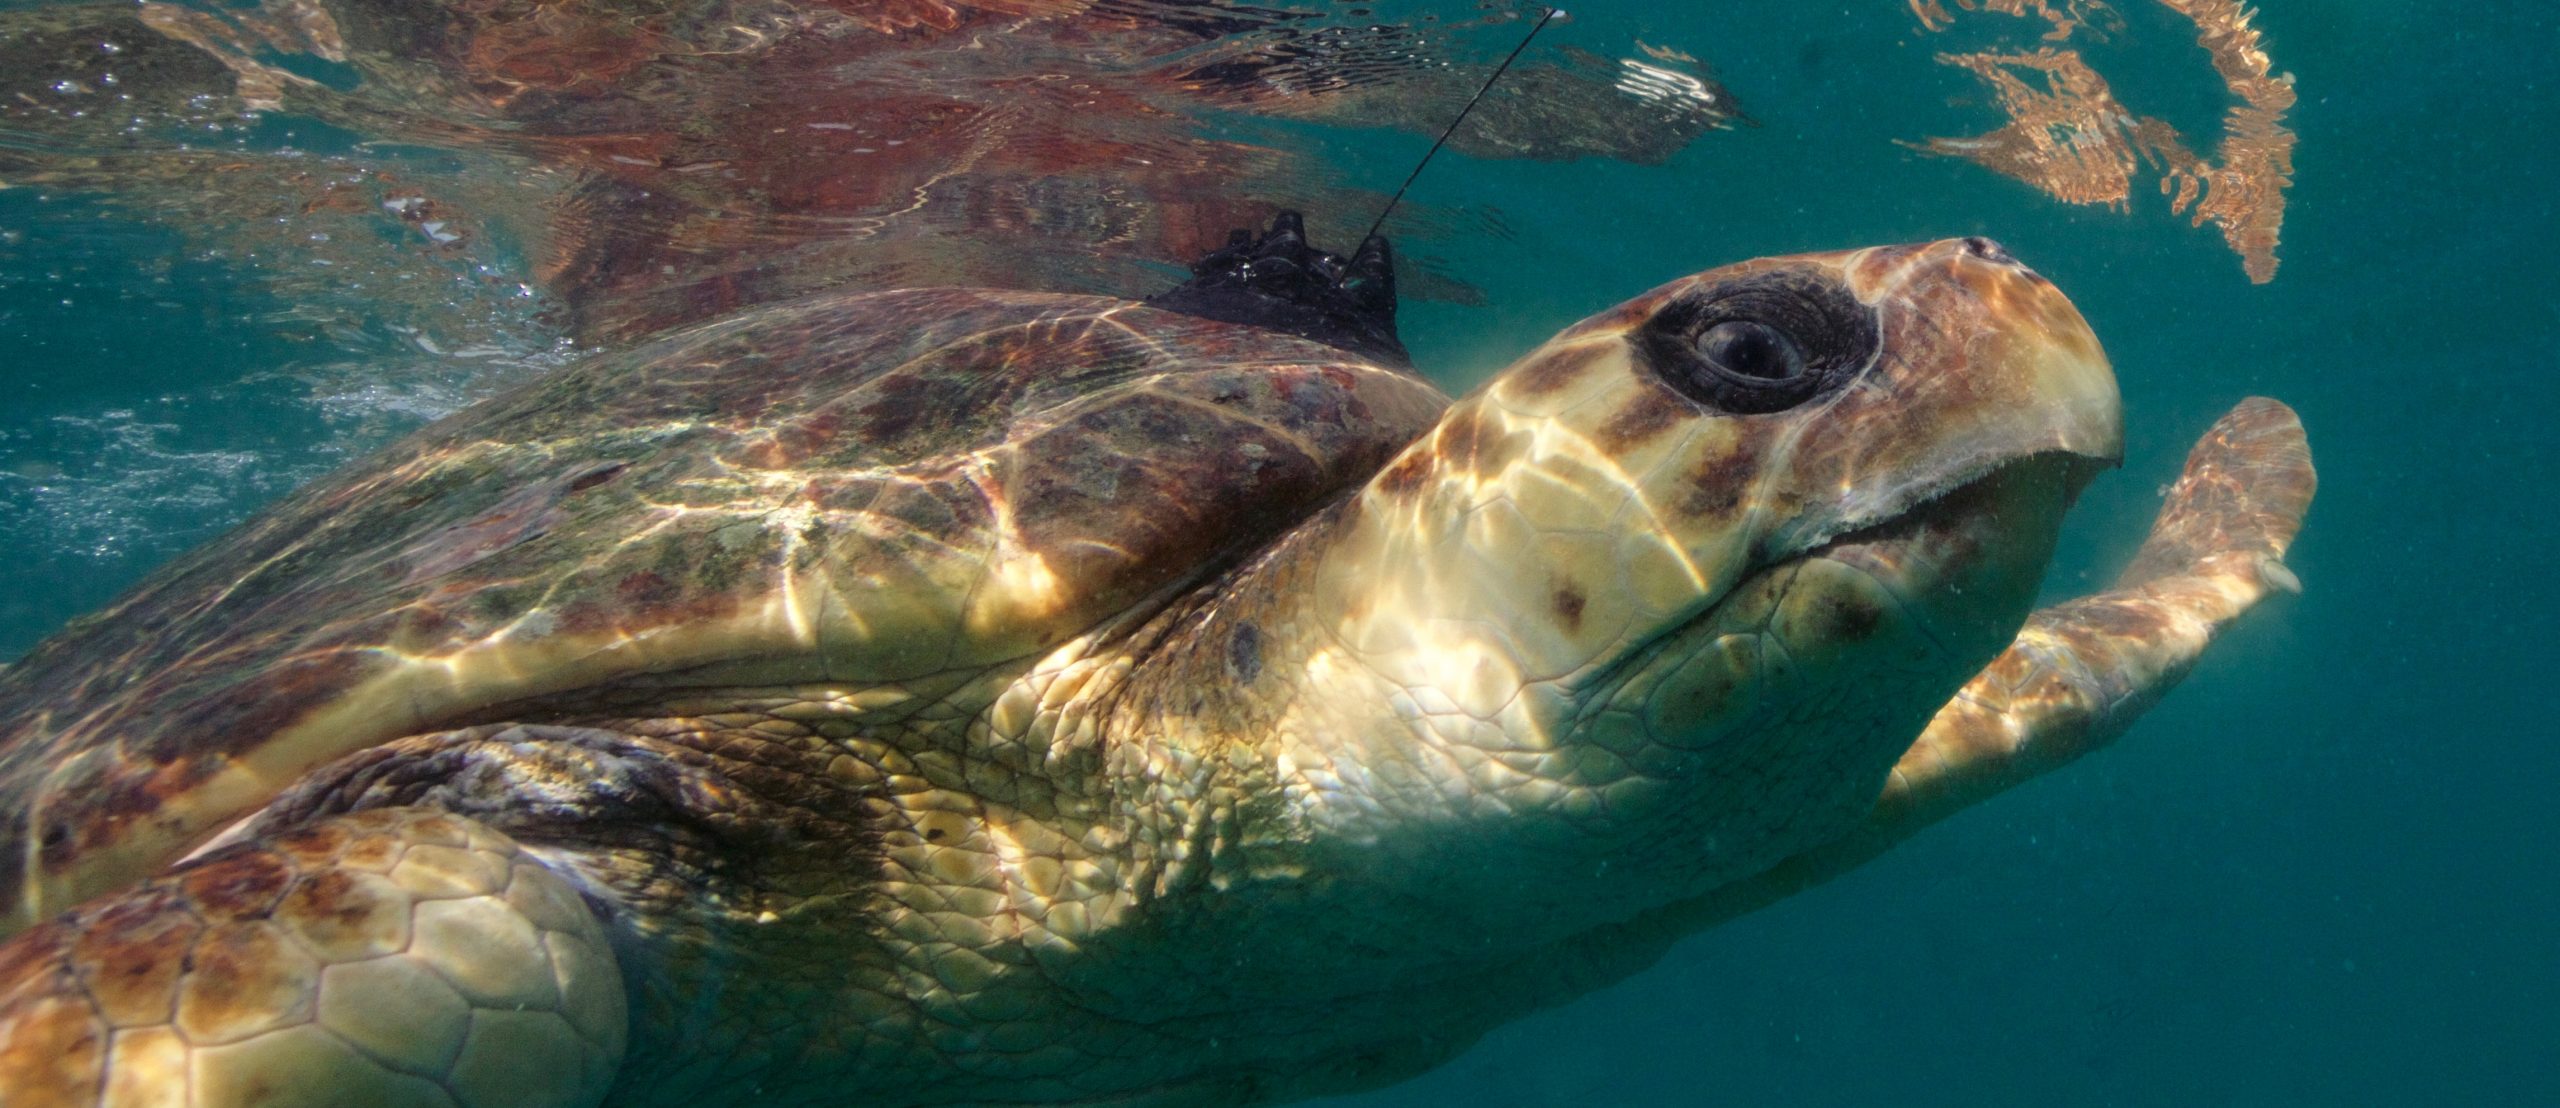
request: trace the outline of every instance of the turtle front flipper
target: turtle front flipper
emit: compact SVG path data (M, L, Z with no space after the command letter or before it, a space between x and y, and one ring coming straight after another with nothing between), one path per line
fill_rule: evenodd
M1894 838L1998 791L2053 769L2111 742L2183 678L2216 635L2272 591L2299 592L2300 582L2282 562L2315 492L2316 477L2303 428L2292 409L2270 398L2250 398L2222 417L2193 448L2142 549L2109 591L2056 605L2033 614L2011 647L1959 691L1897 763L1871 823L1900 827Z
M2115 739L2182 679L2219 632L2273 591L2299 592L2299 581L2282 562L2314 494L2317 480L2302 425L2290 407L2269 398L2250 398L2222 417L2193 448L2143 547L2112 589L2034 612L2011 646L1959 691L1897 762L1870 817L1842 839L1795 855L1751 881L1727 887L1687 909L1718 919L1738 915L1844 873L1954 811L2075 760Z
M126 892L91 901L0 946L0 1102L12 1106L169 1105L586 1105L601 1100L622 1058L627 1032L624 987L602 925L565 879L500 834L462 816L392 807L337 816L218 850Z

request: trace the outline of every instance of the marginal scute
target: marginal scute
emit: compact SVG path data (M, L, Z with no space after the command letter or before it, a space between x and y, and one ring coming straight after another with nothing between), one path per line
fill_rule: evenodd
M547 930L542 939L559 994L565 998L560 1014L585 1041L598 1047L598 1056L620 1055L629 1024L621 1002L620 976L609 953L603 949L601 937L568 930Z
M1396 498L1407 497L1417 492L1433 467L1434 454L1429 450L1415 449L1407 453L1387 469L1372 487Z

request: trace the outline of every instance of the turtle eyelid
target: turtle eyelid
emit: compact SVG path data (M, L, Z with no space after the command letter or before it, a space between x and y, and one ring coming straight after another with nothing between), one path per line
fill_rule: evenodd
M1872 363L1881 345L1875 311L1827 276L1807 271L1779 270L1759 273L1687 292L1668 302L1630 336L1640 361L1675 391L1707 410L1738 415L1770 414L1785 411L1844 386ZM1746 323L1766 328L1792 343L1801 357L1801 371L1782 378L1737 373L1704 354L1698 345L1723 324Z

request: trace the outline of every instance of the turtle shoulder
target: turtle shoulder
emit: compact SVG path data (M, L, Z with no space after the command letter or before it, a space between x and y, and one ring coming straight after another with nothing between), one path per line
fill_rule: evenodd
M298 492L43 643L0 679L0 916L22 923L149 873L320 763L386 740L488 718L530 698L709 667L759 680L876 685L988 667L1030 654L1209 572L1363 479L1432 421L1447 399L1421 379L1312 342L1091 296L939 288L831 295L761 309L573 366L451 417Z

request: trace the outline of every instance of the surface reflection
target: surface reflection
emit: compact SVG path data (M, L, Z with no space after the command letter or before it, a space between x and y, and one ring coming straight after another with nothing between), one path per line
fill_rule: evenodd
M2022 52L1941 53L1939 61L1974 73L1988 88L2009 124L1977 138L1930 138L1917 147L1941 155L1967 158L2069 203L2127 208L2133 179L2154 172L2173 212L2190 213L2194 225L2214 222L2254 283L2272 281L2296 137L2283 122L2296 101L2290 74L2275 74L2249 10L2234 0L2160 0L2162 5L2189 21L2231 99L2213 158L2200 156L2174 126L2157 117L2136 115L2116 98L2107 81L2074 49L2058 45ZM1959 12L2045 19L2051 29L2041 38L2057 44L2123 31L2123 20L2100 3L2052 5L2043 0L1957 0ZM1958 18L1938 0L1911 0L1914 12L1931 33L1948 29Z
M1267 128L1282 121L1431 132L1454 115L1519 21L1505 5L1455 21L1346 7L1319 11L1155 0L1010 0L789 3L778 0L422 4L269 0L260 9L210 11L163 3L18 12L1 32L23 78L6 125L26 136L0 165L9 181L148 194L235 171L256 184L254 198L203 197L191 225L264 224L278 195L321 206L323 190L278 162L309 165L306 148L193 152L199 134L253 126L263 112L319 121L377 152L402 143L461 157L459 169L389 212L446 251L476 234L465 210L523 244L534 283L556 300L568 335L605 344L823 287L977 284L1135 294L1276 205L1355 217L1378 202L1303 145L1277 142ZM1662 162L1705 131L1741 120L1733 99L1693 58L1614 59L1574 49L1518 68L1451 143L1473 156ZM1422 274L1413 291L1464 298L1463 285Z

